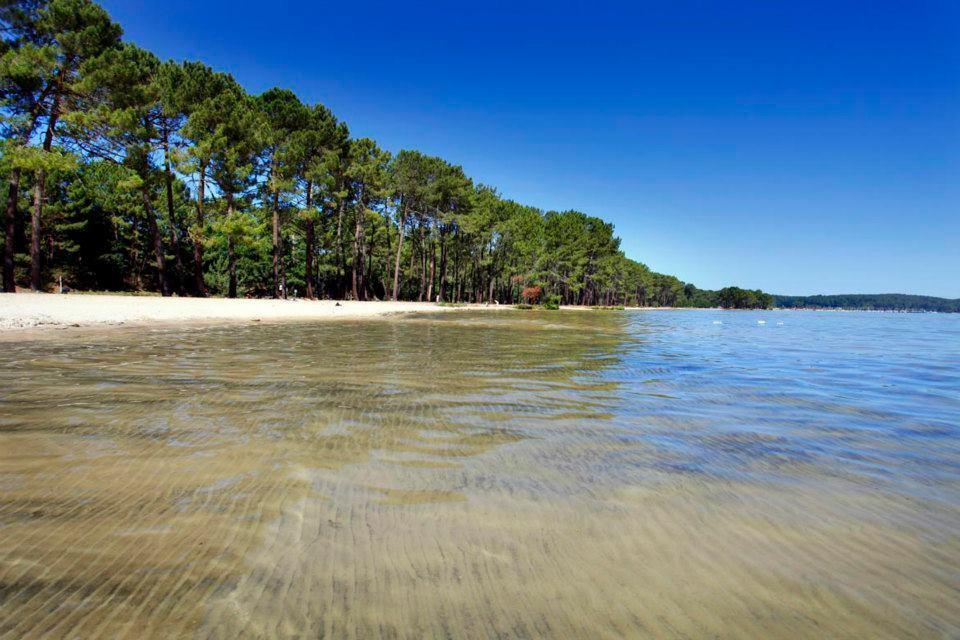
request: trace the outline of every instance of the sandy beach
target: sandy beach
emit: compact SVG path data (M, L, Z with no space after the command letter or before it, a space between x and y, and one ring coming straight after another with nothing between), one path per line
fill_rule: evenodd
M184 323L192 324L255 321L358 319L399 313L448 311L469 308L497 308L483 305L449 306L426 302L299 300L201 298L164 298L160 296L55 294L16 293L0 295L0 334L78 327L95 327Z

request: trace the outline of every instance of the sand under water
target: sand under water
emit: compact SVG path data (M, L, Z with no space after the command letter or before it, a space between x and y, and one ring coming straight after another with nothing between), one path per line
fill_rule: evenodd
M175 329L120 329L100 334L4 344L0 363L0 638L38 637L595 638L927 638L960 636L960 469L956 322L846 314L789 314L789 323L757 325L755 313L466 313L349 322Z

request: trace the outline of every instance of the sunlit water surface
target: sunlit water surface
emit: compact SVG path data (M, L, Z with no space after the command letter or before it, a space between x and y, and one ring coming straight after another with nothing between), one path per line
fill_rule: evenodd
M338 323L261 325L179 330L121 330L0 345L0 638L28 637L583 638L960 638L960 317L939 315L690 311L686 312L471 312Z

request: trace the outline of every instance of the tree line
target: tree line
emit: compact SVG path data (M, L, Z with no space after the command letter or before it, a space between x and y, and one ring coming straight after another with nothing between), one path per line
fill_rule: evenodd
M665 306L770 306L769 295L732 288L706 292L624 256L611 223L578 211L544 211L503 198L494 187L475 183L459 166L412 149L391 153L369 138L352 138L347 125L321 104L304 104L293 92L279 87L251 96L232 76L195 61L166 61L122 39L122 28L91 0L0 0L0 112L2 195L4 201L2 278L4 291L13 292L18 286L47 291L61 282L77 290L156 291L162 294L413 300L516 303L525 287L540 286L549 300L565 304Z
M840 294L838 295L789 296L778 295L773 298L775 306L781 308L868 310L918 312L933 312L956 313L960 312L960 299L951 299L927 296L902 294Z

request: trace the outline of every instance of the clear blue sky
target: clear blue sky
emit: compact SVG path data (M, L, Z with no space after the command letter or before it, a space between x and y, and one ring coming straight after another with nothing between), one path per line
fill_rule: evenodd
M371 136L387 149L415 148L461 165L477 181L497 186L506 197L547 209L577 209L613 221L629 256L708 289L734 284L786 294L901 292L960 297L960 3L955 0L884 2L801 1L511 2L367 2L359 1L101 0L132 40L165 58L198 59L232 74L253 93L278 85L295 90L304 101L325 103L359 136Z

